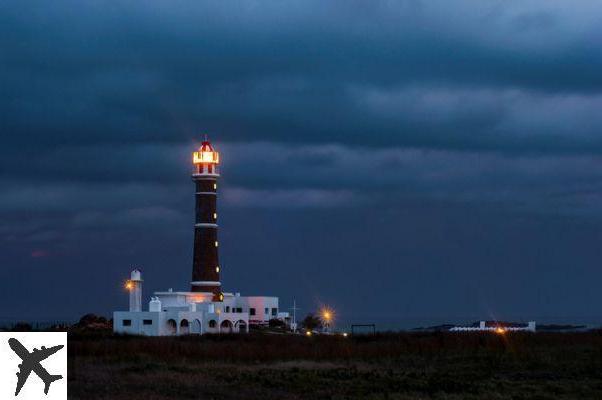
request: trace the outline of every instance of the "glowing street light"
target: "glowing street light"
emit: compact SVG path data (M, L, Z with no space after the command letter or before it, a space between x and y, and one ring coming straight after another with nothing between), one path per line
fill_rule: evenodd
M323 323L325 330L328 331L332 324L335 318L335 311L328 307L323 307L320 311L320 317Z
M134 285L132 281L131 280L127 280L129 281L126 281L125 285L125 289L129 291L131 291L134 287Z

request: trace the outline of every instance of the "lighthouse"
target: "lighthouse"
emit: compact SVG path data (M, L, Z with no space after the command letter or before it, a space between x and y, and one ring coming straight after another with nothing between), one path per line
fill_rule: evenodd
M221 290L220 271L218 252L217 193L219 173L218 169L219 159L219 153L215 151L206 136L197 152L193 152L193 170L192 179L195 185L195 214L193 260L191 292L210 292L214 294L214 301L223 301L223 294Z
M154 336L188 335L195 334L218 334L248 332L250 325L268 325L271 320L276 319L291 322L288 313L279 311L279 298L272 296L243 296L238 292L224 292L220 280L220 269L218 253L218 233L217 198L219 173L218 166L220 162L219 154L206 137L198 150L192 153L193 170L192 175L195 191L195 209L192 278L190 282L190 291L174 290L170 288L166 291L155 291L150 298L147 309L143 309L142 298L142 279L140 270L133 270L125 288L130 291L130 304L129 311L114 311L113 316L113 329L115 333Z

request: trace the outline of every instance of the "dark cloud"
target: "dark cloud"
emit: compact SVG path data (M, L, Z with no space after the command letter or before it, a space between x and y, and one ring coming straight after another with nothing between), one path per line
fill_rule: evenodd
M191 253L192 185L189 180L190 154L206 131L223 154L220 212L225 280L230 288L300 299L306 312L319 301L333 302L349 320L378 308L382 316L480 315L484 313L578 315L582 304L595 302L601 226L602 76L600 4L582 1L579 6L543 1L501 2L400 1L240 3L238 7L220 3L150 1L145 3L5 2L0 5L0 142L4 151L0 161L0 282L9 282L1 298L19 316L65 318L89 311L108 312L124 302L119 282L132 265L143 265L152 290L168 285L181 288L188 279ZM23 290L33 291L31 303L13 304ZM75 297L78 304L55 311ZM584 278L566 279L575 270Z
M601 36L594 2L572 10L545 2L473 4L460 2L451 7L444 2L373 3L360 5L308 3L246 5L236 9L223 5L183 3L168 6L154 1L141 7L125 3L110 6L90 3L63 2L40 5L33 14L26 5L4 4L1 23L3 56L1 67L5 87L3 124L13 137L7 142L21 146L35 138L40 145L112 143L182 142L193 138L201 126L228 141L264 140L299 143L309 140L357 145L404 146L515 151L600 152L599 121L580 127L584 115L562 99L567 95L588 110L598 108L602 59L596 47ZM546 95L556 99L531 120L513 120L515 101L524 113L535 110ZM448 116L430 117L431 108L448 110ZM578 139L567 134L565 125L573 123ZM393 109L396 116L385 118L379 113ZM414 108L406 105L418 99Z

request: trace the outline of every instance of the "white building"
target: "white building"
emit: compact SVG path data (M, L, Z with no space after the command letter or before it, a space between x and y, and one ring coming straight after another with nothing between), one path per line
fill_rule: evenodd
M506 326L502 325L494 324L487 325L486 321L479 321L479 327L473 326L462 327L458 326L450 328L449 332L464 332L485 331L489 331L502 334L508 332L525 331L532 332L536 331L536 321L529 321L526 325L518 326Z
M213 301L214 294L210 292L178 292L170 290L163 292L155 292L148 304L148 308L143 311L137 307L141 302L141 274L139 270L134 270L131 274L132 279L128 282L130 293L130 310L113 312L113 328L115 333L135 334L156 336L214 333L243 333L248 332L249 324L268 324L270 319L283 319L288 317L288 313L279 313L278 297L254 296L242 296L238 293L223 293L223 301Z
M196 203L193 266L190 291L177 291L155 292L149 303L146 312L142 308L142 278L140 270L134 269L125 287L130 291L130 300L129 311L118 311L113 313L113 329L115 333L135 334L155 336L214 333L229 333L248 332L250 324L267 324L272 319L286 320L289 314L279 312L278 298L266 296L242 296L238 293L229 293L222 290L220 278L220 267L218 259L217 188L219 156L206 138L199 150L193 154L194 171L192 177L195 184L195 195Z

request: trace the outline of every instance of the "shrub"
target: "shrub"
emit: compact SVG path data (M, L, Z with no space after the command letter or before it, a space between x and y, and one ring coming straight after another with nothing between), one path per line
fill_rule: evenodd
M283 328L285 327L285 323L282 320L274 318L269 320L269 327L272 328Z
M301 322L301 327L302 327L308 330L313 330L318 329L322 327L322 320L318 317L313 314L314 313L309 313Z

